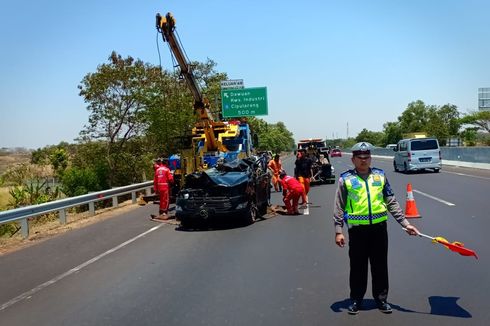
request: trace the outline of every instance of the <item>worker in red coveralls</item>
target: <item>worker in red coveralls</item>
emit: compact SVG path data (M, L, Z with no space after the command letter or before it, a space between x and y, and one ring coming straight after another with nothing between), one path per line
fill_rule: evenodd
M153 161L153 166L155 173L156 171L162 164L162 160L161 158L157 158L157 159Z
M170 171L170 170L164 163L162 159L157 159L157 166L155 166L154 185L155 192L159 195L160 206L159 207L159 217L152 216L152 218L167 220L168 218L169 198L170 184L173 183L173 176Z
M298 204L300 197L302 197L304 193L304 188L302 184L295 178L287 175L285 171L281 171L279 175L281 182L283 190L283 200L286 206L288 216L289 215L296 215L300 214L298 208Z

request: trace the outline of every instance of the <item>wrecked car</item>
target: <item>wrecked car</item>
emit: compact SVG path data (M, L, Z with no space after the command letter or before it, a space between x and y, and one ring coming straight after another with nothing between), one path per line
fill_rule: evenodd
M311 181L310 179L311 184L324 184L322 183L330 184L334 184L336 179L334 167L328 161L323 163L323 162L318 161L313 163L312 168L312 174Z
M267 171L267 156L254 156L230 162L220 162L214 167L201 172L192 173L186 176L184 186L177 195L175 215L181 226L186 227L199 222L205 222L211 219L236 220L249 224L266 214L270 199L270 175Z

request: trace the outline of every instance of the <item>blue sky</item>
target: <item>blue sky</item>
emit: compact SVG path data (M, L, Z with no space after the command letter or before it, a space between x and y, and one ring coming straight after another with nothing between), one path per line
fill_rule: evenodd
M297 139L315 137L324 138L341 137L354 136L363 129L381 131L383 123L396 120L410 102L420 99L430 105L455 104L462 113L477 109L478 87L490 87L490 29L488 25L490 2L482 0L413 0L409 1L381 0L296 1L232 0L187 1L183 0L153 1L102 0L66 1L42 0L4 0L0 5L0 147L20 147L35 148L57 144L62 141L73 142L89 119L86 105L78 94L77 86L87 73L94 72L99 64L105 63L113 49L124 57L131 56L155 65L160 63L156 44L155 13L172 12L177 20L177 30L190 60L205 61L208 57L218 63L217 70L228 74L230 79L243 79L246 87L267 87L269 115L260 117L271 123L282 121ZM162 67L172 69L170 53L159 37Z

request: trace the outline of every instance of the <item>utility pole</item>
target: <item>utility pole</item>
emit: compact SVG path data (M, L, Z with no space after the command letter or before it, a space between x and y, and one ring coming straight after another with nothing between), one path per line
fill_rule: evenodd
M349 124L347 121L347 128L346 137L347 135L346 139L349 139Z

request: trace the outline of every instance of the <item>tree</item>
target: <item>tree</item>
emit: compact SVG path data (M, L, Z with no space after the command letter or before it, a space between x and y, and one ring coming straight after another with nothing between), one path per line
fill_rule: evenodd
M423 101L417 99L417 101L409 103L407 107L400 117L397 118L400 124L400 127L403 133L421 132L425 131L428 119L428 112L426 107Z
M383 126L384 137L383 140L382 146L384 147L389 144L395 144L404 137L399 122L386 122Z
M194 99L190 91L178 74L173 74L163 71L160 78L151 91L147 91L147 103L148 107L147 116L148 125L147 132L147 138L154 151L155 155L160 156L165 156L177 152L184 147L185 140L189 137L193 128L197 118L193 111L193 107ZM215 71L216 63L209 59L204 63L193 62L191 65L196 82L201 90L202 96L210 101L211 109L215 118L218 118L220 109L219 94L220 96L220 81L227 79L226 74Z
M466 146L474 146L476 145L477 137L477 128L475 127L471 127L473 128L466 128L461 134Z
M486 133L490 133L490 111L478 111L474 112L471 112L465 115L461 118L459 119L459 123L461 124L465 124L472 125L476 127L476 130L482 130L488 132Z
M438 114L443 123L447 125L449 136L453 136L458 135L461 124L460 119L460 114L458 110L457 111L457 106L450 104L446 104L438 109Z
M459 129L460 125L459 120L459 113L456 106L451 104L447 104L441 107L431 106L427 107L427 121L426 132L430 135L437 138L442 146L445 146L447 140L450 136L454 136L458 134Z
M69 158L68 159L68 154L65 149L61 148L56 148L49 157L50 161L51 164L57 177L61 177L68 166Z
M145 115L147 90L151 91L153 86L160 75L159 69L144 63L140 60L135 60L131 57L123 58L114 51L109 58L109 64L103 64L97 67L97 72L87 74L79 86L80 94L88 104L87 109L90 113L88 123L80 133L80 141L103 140L106 145L106 152L105 156L110 170L108 184L113 187L118 168L127 162L121 161L120 155L125 152L125 147L129 141L143 135L145 128Z
M368 142L375 146L381 146L383 142L384 137L384 133L383 132L379 132L369 131L365 128L355 137L356 142L361 142L363 141Z
M250 124L252 130L257 136L259 140L259 144L255 146L259 150L270 150L276 153L279 153L283 151L291 151L295 146L293 135L287 128L283 122L279 122L275 124L269 124L263 120L255 117L252 117L248 119L249 126Z
M146 119L146 138L148 151L153 153L153 157L166 156L177 152L181 148L179 139L189 135L194 124L195 118L193 112L193 102L191 94L183 83L178 81L178 75L172 75L162 70L160 78L157 83L152 86L154 89L148 91L146 101L148 109L145 113Z
M68 197L79 196L87 193L90 191L97 191L101 190L96 173L92 169L88 168L81 168L73 167L68 169L64 172L62 183L63 183L62 190Z
M110 171L109 163L106 157L106 150L107 144L103 141L88 141L77 145L77 149L71 161L71 167L80 170L89 170L95 173L101 190L104 189L111 188L108 182Z

